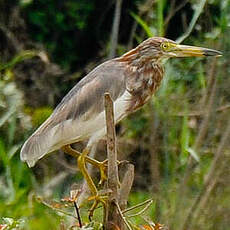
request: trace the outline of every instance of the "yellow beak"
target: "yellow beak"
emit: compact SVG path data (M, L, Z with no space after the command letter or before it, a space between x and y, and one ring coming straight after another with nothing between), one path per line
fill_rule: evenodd
M172 54L169 56L180 57L190 57L194 56L199 57L210 56L214 56L219 57L217 56L222 56L222 53L218 51L211 49L199 47L193 46L181 45L177 44L171 52L168 53Z

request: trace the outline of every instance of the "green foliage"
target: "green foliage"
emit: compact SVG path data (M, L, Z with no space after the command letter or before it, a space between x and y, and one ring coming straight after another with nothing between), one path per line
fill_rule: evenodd
M77 45L73 39L73 38L78 30L81 31L86 29L88 25L88 18L90 14L94 8L94 1L86 0L75 1L75 0L60 1L50 0L40 0L36 1L32 1L23 8L28 18L28 22L32 28L31 32L31 36L38 42L44 44L47 48L49 52L53 56L54 60L66 68L69 68L72 62L76 61L78 57L75 52Z
M92 221L92 222L86 225L81 228L75 228L77 229L81 230L79 229L90 230L102 230L103 228L102 224L97 222Z
M25 113L30 115L31 116L31 120L34 127L38 127L40 125L51 115L53 111L52 108L48 107L40 107L33 110L33 109L28 107L26 108L25 109Z
M24 105L23 94L17 87L14 81L14 74L12 70L14 65L26 59L34 56L36 52L25 51L17 55L10 61L2 66L2 74L0 80L0 159L0 216L2 217L0 220L0 225L5 226L5 229L42 229L47 229L56 228L57 224L57 220L55 220L55 213L51 219L51 214L44 215L45 211L46 211L42 205L29 199L32 194L32 188L36 187L36 182L32 171L24 164L19 160L19 150L21 146L23 138L27 130L31 129L31 124L29 116L24 113ZM41 117L37 120L42 119L45 113L50 113L50 109L45 109L36 114ZM31 228L27 227L31 224Z
M16 219L10 218L6 218L2 217L4 218L0 218L0 225L1 229L10 230L10 229L13 230L20 230L25 229L25 221L22 219L14 220Z
M31 50L24 50L22 51L16 55L15 56L14 58L7 63L0 63L0 71L5 70L9 71L12 68L17 64L27 59L30 59L40 54L39 53L39 52ZM7 76L7 73L6 74Z
M145 223L145 218L149 218L152 219L152 217L156 215L156 202L157 201L153 200L153 204L141 215L138 215L130 218L130 221L134 224L138 226L139 226L144 223ZM151 198L152 198L150 194L143 191L138 191L132 193L129 198L129 207L132 207L145 201ZM139 208L134 210L136 211L128 214L131 215L134 213L141 212L139 211L143 210L143 206L142 206Z
M158 35L160 36L164 36L164 9L166 1L164 0L158 0L157 3L157 14L158 24L157 22L158 26Z
M148 26L146 22L142 20L139 16L132 12L130 13L133 18L137 21L146 33L148 37L151 37L155 35L154 30L152 33L151 27ZM141 42L141 41L142 40L138 41Z
M38 5L38 9L31 12L30 11L28 16L30 21L35 25L42 29L40 35L44 34L43 37L37 37L40 41L44 42L44 40L49 32L48 29L51 25L55 27L58 31L62 30L66 31L74 29L79 29L81 30L85 28L87 24L86 25L87 18L89 14L92 10L94 6L89 2L81 1L75 2L77 1L65 1L64 5L60 5L55 1L51 0L47 1L41 0L39 2L33 3ZM69 14L63 14L66 10ZM48 21L51 19L53 21Z
M160 162L161 184L159 190L156 194L160 202L156 207L156 212L153 214L155 218L159 217L162 223L168 222L171 229L182 229L182 224L186 215L185 211L189 210L193 200L195 200L199 193L203 188L206 176L209 172L213 158L221 142L215 138L225 130L226 123L221 121L220 114L216 113L212 110L212 119L209 120L208 129L206 136L202 141L202 145L199 149L194 148L202 123L205 118L205 113L207 104L201 104L205 94L210 90L210 68L213 60L189 59L171 60L166 65L166 70L165 77L159 91L153 100L154 108L154 114L149 109L142 109L141 112L131 116L124 124L127 128L127 134L136 133L136 127L138 127L138 135L127 135L127 138L131 138L134 142L141 138L140 146L145 146L149 144L148 139L143 137L148 135L149 127L152 123L149 118L152 116L157 120L157 131L156 139L152 145L157 146L156 153ZM224 40L229 36L229 30L226 30L226 21L230 14L229 9L230 1L224 1L225 8L218 17L217 9L210 19L210 23L216 24L209 28L209 32L204 32L195 28L187 43L209 47L219 47L220 50L229 50L229 42ZM222 217L220 220L215 210L208 207L216 204L223 212L227 211L217 200L221 197L216 194L211 194L209 198L210 203L206 204L202 211L207 213L197 217L198 221L192 229L224 229L226 218ZM221 98L225 101L224 104L228 104L229 93L223 93L224 84L230 85L229 78L224 77L229 70L228 67L223 73L218 67L214 72L214 76L218 79L217 92L214 109L220 102ZM135 16L135 19L141 27L143 32L149 36L149 31L153 31L152 26L160 32L160 24L156 25L152 20L146 21ZM196 166L192 171L188 180L187 184L183 184L190 157L192 158ZM219 8L222 4L219 0L206 5L206 10L210 7ZM215 126L221 122L221 132L216 136L215 131ZM218 65L222 67L225 57L219 60ZM219 185L219 190L224 191L226 186L225 180L223 187ZM223 116L229 117L229 109ZM202 22L206 20L201 13ZM143 117L147 118L143 126ZM146 148L144 151L138 154L146 154ZM211 222L209 216L215 216ZM153 181L146 186L148 187L155 182ZM223 198L229 201L230 196ZM197 25L202 23L198 20ZM144 178L143 174L138 176ZM157 4L164 4L161 1ZM214 218L218 223L215 223ZM199 115L192 115L202 113Z
M146 130L148 127L148 120L145 113L144 114L142 109L141 111L139 111L135 114L132 115L132 119L128 120L130 119L124 121L124 125L126 126L127 130L126 134L127 138L137 138L142 135L143 130Z
M132 222L137 225L143 224L143 217L147 216L156 221L168 224L171 229L179 230L193 201L203 189L206 176L209 172L218 148L229 117L229 110L216 110L221 107L229 104L229 66L228 62L230 42L229 37L230 1L208 0L205 8L186 43L205 46L226 51L224 57L218 60L214 73L217 80L216 94L207 128L207 132L200 148L196 149L194 147L202 123L206 116L207 103L202 103L205 94L211 90L209 83L214 59L183 59L171 60L166 64L164 80L153 101L121 123L121 127L126 129L123 139L135 144L129 157L136 166L135 186L129 200L129 206L133 206L149 198L153 198L154 203L142 217L133 217ZM22 93L15 84L13 68L18 63L37 54L32 51L27 51L17 55L7 63L0 63L1 76L0 81L0 207L0 216L5 218L0 219L0 224L8 224L9 228L22 224L22 229L58 229L62 221L67 221L61 214L45 206L34 199L33 193L40 191L43 186L40 177L47 181L56 175L57 170L48 162L33 170L29 168L19 160L19 150L28 133L32 128L40 125L52 112L51 107L44 107L33 110L25 106ZM90 37L88 20L90 15L96 8L96 1L85 0L50 1L40 0L38 1L22 1L23 11L27 17L31 37L46 46L56 61L67 68L80 58L75 54L76 42L80 43L75 32L86 31ZM213 229L221 230L229 228L229 209L228 205L230 201L228 184L229 176L229 170L222 173L216 186L210 195L202 214L198 219L196 229L208 230ZM168 35L165 26L165 19L168 15L172 1L155 1L154 7L145 14L141 15L132 9L127 10L138 25L138 30L134 37L140 42L147 36ZM189 4L178 13L187 27L193 15L186 15L187 11L194 14L199 1L189 1ZM158 186L152 179L155 173L151 169L150 160L152 147L156 149L154 153L158 162ZM85 226L85 229L100 229L101 209L97 209L95 217L98 221ZM196 163L185 185L183 184L190 157L194 158ZM63 196L66 181L59 185L61 189L54 189L53 193L58 197ZM87 222L87 210L81 209L84 222ZM120 55L126 49L123 43L119 48ZM139 165L144 165L144 169L139 170ZM121 19L121 27L126 26ZM73 180L78 182L76 175ZM137 155L142 157L134 159ZM155 140L152 138L153 131ZM152 189L155 185L157 189Z
M15 83L12 81L13 75L11 71L8 68L0 81L0 102L1 106L0 111L0 125L1 129L0 134L0 171L3 175L0 179L1 188L0 193L0 200L5 202L0 208L0 216L2 216L9 211L9 207L11 207L17 204L29 189L29 186L24 187L21 185L25 184L30 185L29 173L26 173L27 169L18 161L18 157L15 155L18 151L21 145L21 140L16 137L17 136L18 128L17 127L20 123L26 125L24 126L29 126L26 116L22 116L23 101L23 97L21 92L17 89Z

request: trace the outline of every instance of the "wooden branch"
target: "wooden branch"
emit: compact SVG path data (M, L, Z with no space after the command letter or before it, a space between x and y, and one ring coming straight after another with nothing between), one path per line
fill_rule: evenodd
M115 128L114 119L113 102L108 92L105 95L105 109L106 117L107 137L107 146L108 166L108 186L113 192L115 197L118 193L118 188L119 180L118 175L117 156L116 143Z
M127 170L124 176L119 192L119 205L121 208L121 210L124 210L126 208L127 204L127 202L129 194L130 193L134 178L134 165L133 165L129 163L127 166Z
M108 168L108 189L112 191L108 198L108 202L106 211L105 216L105 224L104 222L105 229L110 230L114 229L114 225L120 227L122 224L122 220L119 214L119 212L116 205L118 202L118 187L119 183L118 172L117 160L116 139L115 132L114 115L113 102L109 94L110 93L105 93L104 98L106 120L107 134L107 146Z
M108 166L108 170L107 189L112 192L108 195L108 199L105 211L104 226L105 230L113 230L116 228L123 230L125 229L125 226L130 227L128 223L122 213L122 210L126 209L129 194L133 183L134 175L134 167L131 163L126 164L126 171L123 178L121 186L120 184L118 175L117 152L116 141L115 126L114 117L113 102L109 94L110 93L105 93L104 97L105 113L106 117L107 137L107 150Z

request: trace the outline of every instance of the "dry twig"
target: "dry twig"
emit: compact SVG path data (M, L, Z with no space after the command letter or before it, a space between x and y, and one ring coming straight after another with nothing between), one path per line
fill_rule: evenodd
M114 115L113 102L111 98L109 93L105 93L104 100L105 98L105 112L106 116L107 138L107 145L108 167L108 189L112 190L110 195L109 195L106 213L105 214L105 221L104 225L107 230L111 229L112 230L111 224L109 223L113 223L116 225L121 228L122 224L122 220L121 219L116 205L118 202L118 187L119 183L118 172L117 160L116 139L115 132Z
M194 27L195 26L198 19L202 12L205 5L207 1L208 0L202 0L196 8L196 10L193 15L193 17L186 32L180 37L175 41L178 43L180 43L186 39L191 33Z
M192 226L195 221L192 220L196 219L194 217L198 218L197 217L201 210L201 205L204 201L204 197L209 195L213 187L214 187L213 180L217 180L220 174L220 170L218 174L219 163L220 164L226 149L230 135L230 121L229 119L228 125L222 137L219 147L215 156L213 160L204 184L203 188L191 207L191 208L185 221L182 229L185 230L189 230Z
M118 40L119 29L121 13L122 5L122 0L116 0L116 5L113 24L112 30L111 41L111 46L109 56L108 58L110 59L115 57L116 51Z

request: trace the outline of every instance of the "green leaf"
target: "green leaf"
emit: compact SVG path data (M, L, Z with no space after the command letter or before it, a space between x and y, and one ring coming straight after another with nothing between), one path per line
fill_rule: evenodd
M132 12L130 12L131 16L137 21L144 30L148 36L149 37L153 37L154 35L150 29L150 27L144 22L146 21L144 21L136 14Z
M186 147L186 151L189 153L190 153L191 156L198 162L200 162L200 157L198 155L192 148L188 147L187 149Z
M157 3L157 14L158 18L157 16L158 22L158 35L160 36L164 36L164 17L163 13L165 4L165 0L158 0Z
M187 150L189 143L190 134L188 124L188 117L186 116L184 116L183 119L181 135L180 144L181 142L181 153L180 158L181 164L185 164L188 156L187 151Z

